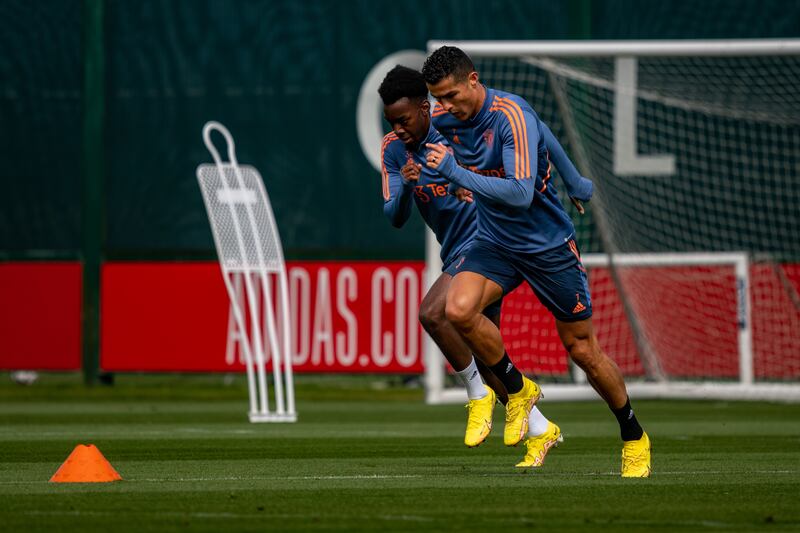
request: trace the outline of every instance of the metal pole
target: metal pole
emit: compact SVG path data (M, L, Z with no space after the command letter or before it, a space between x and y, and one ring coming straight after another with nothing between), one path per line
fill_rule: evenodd
M85 385L94 385L98 382L100 365L99 350L100 318L100 277L104 231L103 186L104 162L104 148L103 137L105 116L103 27L104 11L104 0L83 0L83 41L84 63L83 110L83 201L82 216L83 299L83 349L82 366Z

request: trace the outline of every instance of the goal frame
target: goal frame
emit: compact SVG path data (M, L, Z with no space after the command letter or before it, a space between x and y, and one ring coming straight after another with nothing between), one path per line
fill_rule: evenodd
M800 402L800 383L755 383L753 371L753 353L750 308L749 259L746 252L668 253L627 254L618 253L604 241L609 254L586 254L581 257L586 267L642 266L698 266L729 265L733 267L736 279L738 338L739 378L736 382L694 381L671 381L627 382L628 394L637 398L760 400ZM452 41L432 40L426 45L429 53L444 45L456 46L474 58L547 57L606 57L616 59L619 66L624 60L629 68L636 68L636 57L738 57L800 55L800 39L734 39L728 40L567 41ZM462 402L467 400L464 388L445 388L445 360L432 338L426 334L423 344L425 371L426 402L430 404ZM599 397L587 383L581 371L574 367L575 382L570 384L542 383L542 389L548 400L562 401L595 399ZM426 289L430 287L441 273L440 247L432 231L426 228Z

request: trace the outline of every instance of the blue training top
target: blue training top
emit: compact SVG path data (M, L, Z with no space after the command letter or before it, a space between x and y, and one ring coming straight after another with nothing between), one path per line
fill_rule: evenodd
M486 98L478 113L466 122L457 119L437 104L432 111L433 126L446 137L456 157L446 156L437 170L450 181L473 192L478 215L476 239L488 241L514 252L535 253L546 251L561 245L574 236L574 227L551 181L551 160L555 163L571 197L584 201L590 200L593 189L592 182L580 175L552 133L522 97L486 87Z
M410 152L403 142L392 132L384 137L382 148L382 168L384 207L384 213L395 227L402 227L410 216L412 196L423 219L435 234L441 246L440 256L444 267L457 257L473 240L477 228L475 203L462 202L448 192L449 182L435 170L426 166L426 143L448 143L431 125L427 136L414 151ZM410 182L403 179L400 170L410 158L422 166L418 182Z

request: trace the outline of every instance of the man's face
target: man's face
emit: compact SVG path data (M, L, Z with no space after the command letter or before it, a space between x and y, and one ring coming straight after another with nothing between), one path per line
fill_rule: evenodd
M427 136L429 127L429 113L430 103L425 99L411 99L404 97L389 105L384 105L384 116L391 126L393 131L404 144L409 145L415 144L420 142Z
M451 75L444 78L435 84L428 84L429 91L445 110L460 120L465 121L474 116L479 109L481 95L479 87L477 72L472 71L465 79L458 81Z

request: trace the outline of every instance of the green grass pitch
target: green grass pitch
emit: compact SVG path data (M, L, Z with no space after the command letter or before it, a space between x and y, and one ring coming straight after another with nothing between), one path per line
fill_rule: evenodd
M502 410L497 407L495 431L481 448L467 449L462 445L465 411L460 405L425 407L421 391L392 386L379 390L370 385L379 378L343 379L301 378L298 387L299 422L295 424L249 424L246 419L246 392L240 378L226 387L220 378L118 377L115 387L82 388L75 377L44 376L34 387L19 387L0 375L0 531L283 531L317 529L349 531L501 531L524 530L563 531L589 528L608 531L739 530L797 530L800 526L800 406L762 403L635 401L634 405L654 444L652 479L619 479L620 446L615 421L602 402L540 404L542 411L562 426L566 442L550 453L543 468L532 471L514 470L524 450L502 446ZM77 443L95 443L125 480L106 484L50 484L48 480Z

